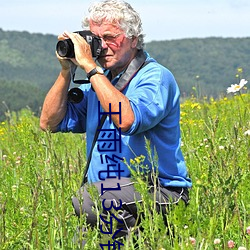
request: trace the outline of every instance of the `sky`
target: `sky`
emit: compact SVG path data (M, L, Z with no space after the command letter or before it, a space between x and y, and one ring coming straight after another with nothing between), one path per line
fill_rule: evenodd
M250 0L127 0L141 16L145 38L145 42L189 38L222 37L250 37ZM75 31L81 29L81 22L83 18L87 13L89 5L95 0L4 0L0 0L0 28L6 30L27 31L31 33L38 33L59 35L66 30L71 31Z

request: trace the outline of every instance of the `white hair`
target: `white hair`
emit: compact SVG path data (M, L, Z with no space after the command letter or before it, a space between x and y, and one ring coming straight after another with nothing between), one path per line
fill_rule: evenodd
M144 34L142 34L142 24L141 19L138 13L132 8L130 4L124 1L118 0L105 0L103 1L94 3L89 9L89 15L84 18L82 24L83 28L89 28L90 19L91 20L96 23L101 24L104 19L109 22L117 24L125 33L126 37L131 38L136 37L138 38L137 49L143 49L144 45Z

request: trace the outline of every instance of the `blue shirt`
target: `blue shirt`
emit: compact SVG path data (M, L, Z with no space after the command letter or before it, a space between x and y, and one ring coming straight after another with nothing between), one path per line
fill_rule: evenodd
M152 161L148 155L148 151L146 148L146 138L149 143L151 148L152 158L158 161L156 165L160 181L163 186L184 187L191 187L191 181L187 175L187 170L181 150L180 126L179 122L180 116L180 105L179 100L180 92L176 82L171 72L147 55L147 61L151 61L147 65L137 72L128 85L122 92L129 100L134 113L135 120L130 129L124 133L120 133L108 116L104 123L100 134L93 150L92 157L89 167L88 174L88 182L97 182L101 178L105 179L107 175L107 164L102 155L106 155L112 158L115 155L126 160L121 162L118 158L114 159L118 161L123 172L120 173L121 176L130 177L130 172L128 166L130 160L142 155L146 157L143 164L152 170ZM98 100L96 94L91 88L90 84L85 84L80 86L84 94L83 100L77 104L68 102L68 106L66 115L58 127L58 131L79 133L86 132L87 138L87 155L89 155L96 128L100 117L98 110ZM111 139L117 138L117 141L109 147L116 151L101 151L104 144L104 131L106 131L106 137L109 133ZM109 161L110 170L114 170L114 174L118 176L118 164ZM113 86L119 80L120 75L112 81ZM108 146L108 138L107 140L104 148ZM121 145L121 150L118 146ZM153 154L156 152L157 156Z

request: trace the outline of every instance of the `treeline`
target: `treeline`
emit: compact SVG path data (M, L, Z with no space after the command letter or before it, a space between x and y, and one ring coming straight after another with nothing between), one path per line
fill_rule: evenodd
M57 60L55 56L55 45L57 41L57 37L53 35L33 34L27 32L7 31L0 30L0 120L4 120L6 111L16 111L28 107L37 114L39 114L43 100L48 90L55 80L58 72L60 68Z
M44 99L46 92L35 85L29 82L21 81L12 81L0 80L0 96L1 101L0 112L0 121L5 119L7 114L12 111L18 111L23 108L30 108L37 116L40 112L42 103Z
M196 87L196 95L201 96L212 96L215 98L225 94L227 87L234 83L238 83L240 77L250 79L250 38L220 38L210 37L212 38L198 39L186 39L167 41L152 42L146 45L147 50L161 63L170 69L175 75L183 95L191 96L189 95L194 92L193 87Z
M236 76L238 68L243 68L243 73L239 76L250 80L250 38L208 38L200 39L195 38L191 39L185 39L165 41L153 41L146 44L146 49L151 56L171 70L175 76L180 87L183 98L194 94L199 97L204 96L213 96L214 98L226 94L226 88L239 80ZM46 93L55 80L59 71L60 67L55 56L55 46L57 41L57 37L53 35L33 34L27 32L7 31L0 30L0 120L4 118L4 114L7 110L16 111L24 107L29 107L38 114Z

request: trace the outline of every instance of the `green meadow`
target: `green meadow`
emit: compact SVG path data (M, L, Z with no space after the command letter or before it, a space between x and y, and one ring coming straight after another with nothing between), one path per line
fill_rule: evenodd
M134 177L139 183L137 187L144 197L144 203L138 206L143 215L140 227L133 229L126 239L119 239L124 245L120 249L151 249L156 250L185 249L250 249L250 104L250 94L237 92L218 99L193 97L181 103L182 148L193 183L193 187L190 191L190 203L186 208L182 204L170 208L167 218L169 225L164 225L162 215L156 213L154 201L148 197L146 185L138 174L134 172ZM85 152L85 139L83 134L53 134L40 131L39 126L39 119L28 108L16 113L7 111L5 120L0 125L0 249L12 250L29 249L48 249L52 250L61 249L81 249L76 238L81 239L81 235L77 234L76 227L87 226L88 230L85 234L87 241L85 249L102 249L99 245L109 242L113 242L112 235L100 234L98 228L89 228L86 224L84 216L79 220L75 217L70 198L75 195L80 186L86 161ZM143 157L139 156L129 164L141 166L143 162ZM96 208L97 215L101 210L97 201ZM115 248L106 246L103 249L119 249L117 244Z

